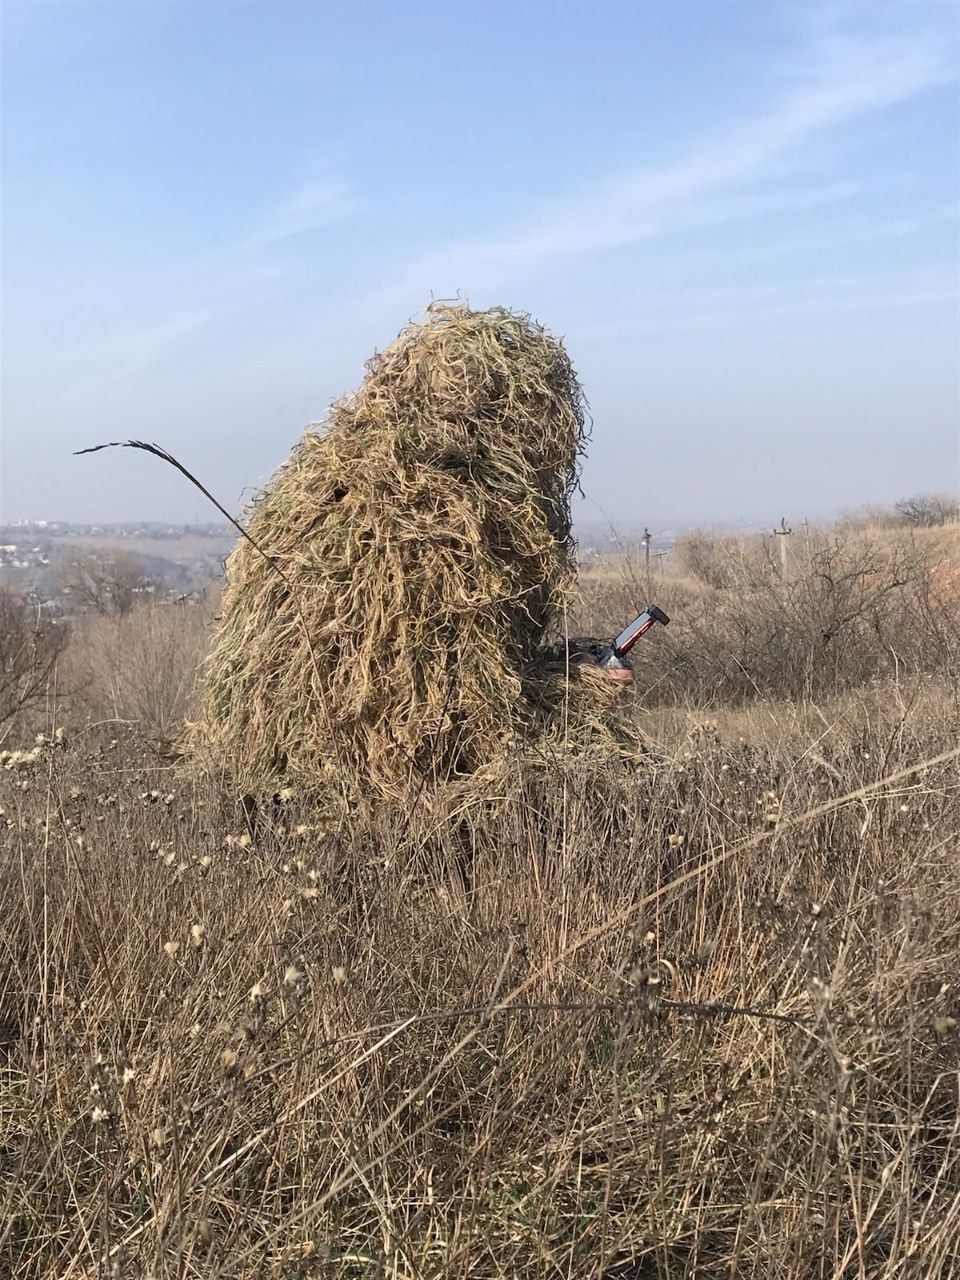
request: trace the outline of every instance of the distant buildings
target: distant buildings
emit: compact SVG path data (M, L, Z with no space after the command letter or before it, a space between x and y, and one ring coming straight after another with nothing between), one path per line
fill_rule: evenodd
M84 524L39 520L0 524L0 584L21 595L65 608L77 609L68 589L60 580L64 561L75 557L106 558L121 553L134 557L142 565L144 581L135 594L159 600L179 599L201 590L222 577L224 559L235 541L235 531L225 523L182 525L160 523Z

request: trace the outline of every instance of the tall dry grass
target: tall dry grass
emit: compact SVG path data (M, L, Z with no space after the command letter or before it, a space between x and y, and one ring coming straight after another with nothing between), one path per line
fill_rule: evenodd
M460 812L317 816L287 794L251 835L237 800L211 780L185 780L148 749L158 727L97 722L136 719L135 660L103 681L106 702L71 703L65 740L44 742L29 762L0 772L0 1053L0 1274L28 1277L590 1277L625 1280L647 1277L950 1277L960 1268L960 883L956 692L952 659L882 670L857 687L840 680L820 696L755 691L705 711L689 687L639 712L654 748L648 764L598 775L570 765L533 779L518 770L502 793Z
M55 696L45 707L47 721L58 718L76 726L104 720L138 726L152 737L173 736L195 709L198 668L208 644L216 595L212 598L171 605L145 605L126 615L88 616L75 628L73 640L60 664Z

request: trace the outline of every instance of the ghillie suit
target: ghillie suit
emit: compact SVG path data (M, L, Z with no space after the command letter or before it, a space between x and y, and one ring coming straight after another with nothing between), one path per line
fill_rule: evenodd
M247 791L260 794L287 784L346 795L402 797L432 781L474 780L516 753L548 741L593 742L611 698L605 683L544 660L544 639L569 602L575 570L569 506L585 438L585 407L580 387L563 345L529 318L500 308L474 312L464 305L432 304L421 323L411 324L386 351L371 358L360 390L335 404L321 430L308 430L251 508L247 525L251 541L241 540L229 560L221 621L205 670L203 719L192 739L214 749Z

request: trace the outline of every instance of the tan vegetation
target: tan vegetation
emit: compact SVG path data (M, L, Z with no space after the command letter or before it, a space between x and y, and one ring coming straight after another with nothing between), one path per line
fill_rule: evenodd
M640 770L621 760L602 773L565 754L504 773L485 805L319 812L290 787L249 827L235 788L183 775L156 743L191 708L191 675L206 634L202 611L147 608L79 626L42 701L17 717L7 741L23 754L0 771L0 1055L0 1274L22 1277L297 1278L595 1277L600 1280L690 1277L950 1277L960 1270L960 885L957 741L960 645L956 609L930 588L930 567L957 557L947 543L844 531L796 552L786 580L763 543L701 544L708 571L686 560L654 585L675 619L639 652L636 721L652 752ZM573 628L604 635L647 599L641 568L626 558L585 572Z
M10 591L0 588L0 746L4 741L16 718L26 711L31 711L46 701L58 659L63 652L68 638L66 629L53 624L35 604L21 600Z
M78 642L67 648L59 667L61 705L67 705L72 722L137 725L153 739L173 739L179 734L186 719L196 711L197 671L209 645L211 619L215 611L215 592L209 600L142 606L130 614L85 619L79 626Z
M794 534L785 576L774 537L726 537L697 532L680 540L669 573L646 581L640 562L621 554L590 568L583 578L584 605L570 626L611 634L622 618L624 598L642 606L651 590L678 624L636 655L638 674L647 704L692 701L704 708L767 697L813 699L903 676L957 678L960 626L952 585L960 560L960 525L942 529L820 529Z

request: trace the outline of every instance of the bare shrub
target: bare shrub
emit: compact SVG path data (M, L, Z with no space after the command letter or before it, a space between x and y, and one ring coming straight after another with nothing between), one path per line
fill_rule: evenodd
M77 608L94 612L102 616L117 615L123 617L130 613L139 599L157 585L147 574L144 563L140 557L125 551L76 551L65 557L58 571L58 578L61 589Z
M898 502L895 508L902 521L914 527L938 527L960 520L960 500L955 494L933 493L916 495Z
M842 692L889 675L960 671L960 620L954 607L938 593L937 569L956 553L956 545L930 532L844 530L809 530L805 538L794 535L785 578L772 538L732 539L703 534L684 543L678 558L689 579L658 579L656 595L673 618L671 627L638 646L633 655L640 691L648 703L690 701L713 704L762 697L814 698ZM612 571L583 580L587 601L580 617L610 636L644 603L630 578Z
M868 504L847 512L834 524L836 529L845 533L882 528L893 528L904 523L901 514L893 507Z
M682 535L677 541L673 550L673 559L680 573L685 574L709 587L719 590L734 587L737 582L739 566L746 560L756 561L760 546L757 541L752 544L741 538L696 530Z
M0 587L0 732L7 728L19 713L30 710L46 697L51 674L68 640L68 630L62 621L45 616L39 604L22 600L7 589Z

